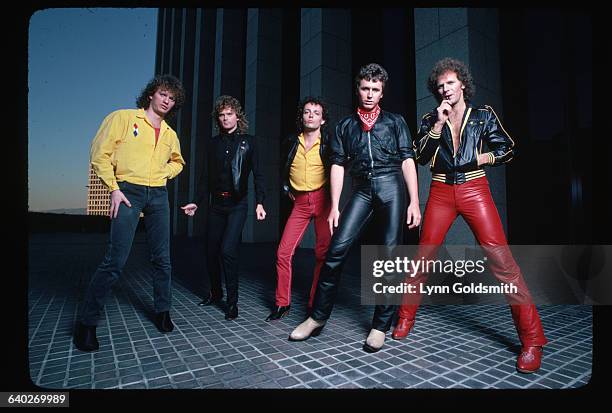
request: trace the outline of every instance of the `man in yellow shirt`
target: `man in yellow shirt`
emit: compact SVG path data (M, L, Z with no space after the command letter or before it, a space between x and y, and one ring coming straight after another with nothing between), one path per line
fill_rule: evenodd
M184 92L181 82L171 75L159 75L150 81L137 100L138 109L117 110L105 118L92 143L90 155L91 164L95 172L111 193L110 217L111 221L110 238L105 257L92 278L81 309L82 313L74 334L74 345L82 351L96 351L99 347L96 332L96 326L111 288L120 276L128 257L141 212L143 213L152 263L155 270L153 275L155 323L160 332L171 332L174 327L169 314L171 303L171 267L169 247L170 229L170 214L166 181L175 177L181 172L185 163L180 153L180 143L175 131L164 121L179 109L184 100Z
M292 269L292 258L298 245L301 241L311 219L314 219L316 239L315 252L316 262L308 305L308 313L311 309L321 268L324 262L331 237L327 222L331 206L328 183L330 166L329 159L329 147L327 135L321 131L327 117L327 110L322 100L314 97L306 97L299 105L296 121L299 135L293 135L287 141L287 153L283 176L283 190L293 202L293 208L285 226L277 252L277 282L275 307L265 321L277 320L285 316L290 309Z

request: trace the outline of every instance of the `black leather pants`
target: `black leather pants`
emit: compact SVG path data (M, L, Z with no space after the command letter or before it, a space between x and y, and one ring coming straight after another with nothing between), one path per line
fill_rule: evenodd
M374 217L380 225L379 243L391 247L398 245L402 242L403 229L406 218L407 199L406 188L401 171L399 173L366 180L353 180L353 194L341 213L338 225L333 234L324 265L321 270L313 305L312 318L318 321L326 320L330 317L337 293L342 270L346 256L350 248L368 222ZM397 305L376 305L372 322L372 328L385 332L389 330Z

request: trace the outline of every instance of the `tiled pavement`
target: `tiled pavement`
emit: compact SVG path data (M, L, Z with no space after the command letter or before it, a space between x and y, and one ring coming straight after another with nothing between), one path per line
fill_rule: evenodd
M365 353L361 348L368 331L372 308L359 305L358 277L345 274L333 314L322 334L305 342L287 342L288 333L303 319L312 262L312 250L297 250L291 313L285 318L273 323L264 323L274 296L274 245L243 245L241 256L239 319L226 322L222 307L198 307L201 291L193 286L199 269L179 257L188 254L200 263L201 246L193 243L173 246L175 272L172 315L176 329L164 336L151 323L152 292L146 242L139 232L122 278L113 289L98 328L100 351L93 353L81 353L72 345L72 331L79 304L90 277L104 254L106 234L32 234L29 244L29 358L32 383L47 389L244 388L441 388L552 389L581 387L590 380L592 365L592 308L588 306L539 306L540 314L549 343L546 347L541 371L527 376L516 372L514 364L520 346L507 306L423 306L419 311L414 329L405 341L393 341L388 333L384 349L374 354Z

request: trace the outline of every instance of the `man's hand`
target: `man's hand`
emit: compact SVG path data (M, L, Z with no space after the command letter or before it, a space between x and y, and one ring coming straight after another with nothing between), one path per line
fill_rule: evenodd
M434 130L437 132L440 132L445 123L448 119L450 115L452 108L448 100L443 100L440 104L436 109L437 113L437 120L434 126Z
M333 236L334 228L338 228L338 222L340 214L339 210L336 208L332 208L329 215L327 220L329 225L330 232Z
M257 220L264 220L266 216L266 212L262 204L257 204L256 209Z
M121 190L118 189L111 192L111 203L110 207L109 216L112 219L117 217L119 209L119 207L122 202L126 204L127 206L131 208L131 204L128 200L124 195Z
M408 206L407 213L407 222L406 222L410 230L411 229L417 227L418 227L421 221L421 214L420 209L418 204L414 204L412 203Z
M477 160L477 161L478 166L485 164L489 164L490 159L488 155L484 154L479 154Z
M194 216L196 211L198 208L198 206L194 203L190 203L186 205L181 207L182 210L184 210L184 213L189 216Z

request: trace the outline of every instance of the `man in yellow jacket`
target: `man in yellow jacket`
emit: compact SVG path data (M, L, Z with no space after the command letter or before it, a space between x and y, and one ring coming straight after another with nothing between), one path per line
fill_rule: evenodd
M181 173L185 162L181 155L179 138L165 120L179 109L184 100L184 92L181 82L171 75L159 75L150 81L137 100L138 109L117 110L105 118L92 143L90 157L94 171L111 193L110 219L111 223L109 244L104 259L93 276L82 305L80 320L77 324L74 336L74 346L83 351L95 351L100 347L95 333L97 323L112 285L117 281L128 258L141 212L144 219L154 272L153 276L155 321L157 328L164 333L172 331L174 327L169 314L171 303L171 267L169 246L170 230L170 214L166 182Z

